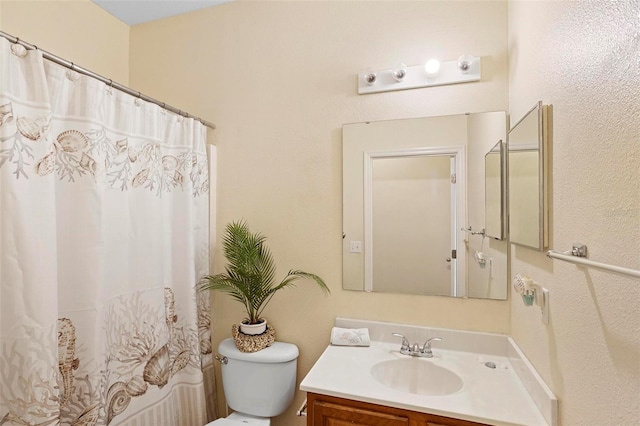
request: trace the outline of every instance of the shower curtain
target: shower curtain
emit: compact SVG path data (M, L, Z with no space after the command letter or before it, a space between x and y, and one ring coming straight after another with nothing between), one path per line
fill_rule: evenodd
M194 120L183 118L42 58L42 53L0 39L0 425L203 425L207 420L205 386L202 372L212 363L208 295L194 291L198 278L208 272L208 175L205 126Z

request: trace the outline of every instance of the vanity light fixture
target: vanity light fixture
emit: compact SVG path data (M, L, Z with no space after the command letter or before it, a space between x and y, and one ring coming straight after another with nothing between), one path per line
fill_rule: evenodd
M359 74L358 83L358 94L365 94L389 91L402 90L479 81L481 77L481 61L480 57L465 54L454 60L441 62L436 59L431 59L422 65L410 66L401 63L392 68L374 71L368 70Z

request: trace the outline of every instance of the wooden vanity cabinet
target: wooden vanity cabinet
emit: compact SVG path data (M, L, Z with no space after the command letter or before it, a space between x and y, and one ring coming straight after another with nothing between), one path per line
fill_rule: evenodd
M476 426L484 424L474 422L390 407L312 393L307 393L307 426Z

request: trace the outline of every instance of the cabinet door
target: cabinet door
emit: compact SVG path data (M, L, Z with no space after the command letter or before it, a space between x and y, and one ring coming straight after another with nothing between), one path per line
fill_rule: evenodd
M314 401L313 408L313 426L409 426L409 421L408 417L395 415L341 405L320 401Z

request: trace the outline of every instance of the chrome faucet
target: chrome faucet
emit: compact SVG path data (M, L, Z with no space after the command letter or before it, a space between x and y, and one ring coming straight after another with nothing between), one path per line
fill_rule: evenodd
M400 352L404 354L408 354L411 351L409 342L404 335L403 335L399 333L393 333L391 334L397 337L401 337L403 340L402 339L402 344Z
M434 337L427 340L424 344L421 350L422 356L429 358L433 357L433 355L431 347L431 342L434 341L442 341L442 338L438 337Z
M438 337L431 338L426 341L421 348L416 342L411 346L407 338L403 335L399 333L392 333L393 336L399 337L403 339L400 351L401 354L418 357L424 357L429 358L433 357L433 353L431 347L431 341L442 341L442 338Z

